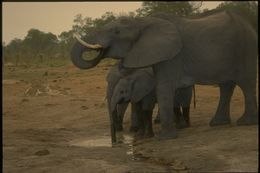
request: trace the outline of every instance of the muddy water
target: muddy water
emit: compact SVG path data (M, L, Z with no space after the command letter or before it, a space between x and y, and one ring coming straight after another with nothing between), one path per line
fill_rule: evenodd
M74 140L70 142L70 145L75 146L90 148L97 147L122 147L126 149L126 154L130 156L133 156L134 151L133 147L134 139L132 135L126 134L119 133L118 135L117 133L117 144L112 145L110 136L104 136L93 139L80 139Z
M141 163L146 163L155 165L159 167L164 167L166 172L180 172L184 173L188 171L187 167L182 164L182 163L175 160L169 161L164 160L145 156L141 153L137 152L135 149L136 146L142 143L142 141L138 140L138 141L130 134L117 133L117 144L111 144L111 140L110 136L103 136L98 138L92 139L82 139L74 140L70 142L70 145L74 146L90 148L101 147L120 147L125 149L125 154L133 161Z
M85 147L89 148L92 147L112 147L110 138L108 137L99 137L101 138L93 139L88 139L72 140L74 141L70 142L70 145L74 146Z

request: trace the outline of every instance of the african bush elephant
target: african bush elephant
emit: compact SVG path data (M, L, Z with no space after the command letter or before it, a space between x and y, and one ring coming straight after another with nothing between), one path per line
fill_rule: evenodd
M156 78L156 90L158 102L160 110L161 124L161 128L160 139L171 139L177 137L176 127L173 125L175 120L173 110L175 89L197 84L208 85L219 85L220 89L220 99L216 113L210 123L213 126L231 123L230 114L230 102L235 86L238 85L242 90L245 100L245 109L243 115L237 121L237 125L247 125L258 124L258 110L256 100L256 92L257 48L258 41L256 33L253 28L245 18L243 14L234 10L222 10L191 18L178 17L174 17L170 20L162 18L149 16L147 17L122 17L106 25L92 33L82 38L76 37L78 41L73 47L71 53L72 62L78 67L84 69L90 68L98 64L102 58L109 57L122 60L123 67L132 68L152 67ZM92 61L87 61L82 58L82 53L94 49L100 50L100 54Z
M110 116L114 123L110 125L115 126L116 131L120 131L123 129L122 124L125 112L129 102L131 102L131 129L138 130L137 136L142 137L150 137L154 136L152 125L152 115L153 111L156 101L155 90L154 92L155 85L155 81L153 75L152 69L148 68L135 70L120 68L119 65L114 65L110 70L107 76L107 80L108 84L107 89L107 94L108 108ZM115 142L116 138L115 131L112 131L112 141Z

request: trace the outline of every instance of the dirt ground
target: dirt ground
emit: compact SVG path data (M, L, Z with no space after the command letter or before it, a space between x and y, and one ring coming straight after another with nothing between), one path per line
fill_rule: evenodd
M113 173L134 172L258 172L258 126L236 126L236 120L242 115L244 108L244 100L240 89L236 87L231 104L231 112L232 124L218 127L209 127L209 121L213 116L216 109L219 97L219 91L217 87L211 86L196 86L196 96L197 106L195 110L191 105L191 128L179 130L177 139L160 141L155 138L135 141L132 134L128 132L130 124L130 109L128 109L124 121L124 131L118 135L122 142L112 148L110 142L109 117L108 117L106 101L104 101L106 85L105 78L110 66L99 66L89 70L83 71L72 66L47 68L4 67L3 93L3 173L84 173L105 172ZM155 135L160 131L160 125L154 125Z

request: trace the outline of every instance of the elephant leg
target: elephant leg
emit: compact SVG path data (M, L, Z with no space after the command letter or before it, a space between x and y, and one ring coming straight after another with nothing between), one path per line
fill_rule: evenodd
M112 112L111 112L109 108L110 126L111 136L111 140L112 144L115 144L117 142L116 133L116 126L117 116L117 112L116 110Z
M256 88L255 81L251 82L251 83L247 81L240 83L238 84L242 90L243 94L244 94L245 102L245 109L244 113L237 121L237 125L253 125L258 124L258 114L256 98Z
M123 120L125 113L126 110L128 105L128 102L124 103L122 103L117 105L117 117L116 130L118 131L122 131L123 129Z
M154 136L154 134L152 126L152 115L153 111L151 110L144 110L142 115L144 120L145 130L145 132L144 137L145 137L149 138Z
M217 110L215 114L215 115L210 122L210 126L216 126L220 125L229 124L231 123L230 114L230 101L235 87L235 83L231 82L227 82L219 85L220 89L220 98Z
M183 112L183 116L187 124L187 127L191 126L190 125L190 107L182 107Z
M129 131L132 132L137 132L139 127L139 124L138 124L140 120L138 118L138 111L137 113L138 109L138 105L137 107L136 103L132 103L131 106L131 125Z
M188 125L186 121L182 112L181 111L181 107L174 107L174 112L176 119L176 128L180 129L188 127Z
M161 130L160 134L159 135L159 139L173 139L177 137L177 133L175 125L174 115L173 111L174 99L174 88L169 84L159 84L159 87L157 84L157 97L160 110Z
M139 138L143 138L145 133L145 124L142 108L142 106L140 102L133 104L135 108L137 117L138 125L138 129L136 133L136 137Z
M159 124L160 122L160 116L159 109L156 116L156 119L155 117L154 122L155 124Z

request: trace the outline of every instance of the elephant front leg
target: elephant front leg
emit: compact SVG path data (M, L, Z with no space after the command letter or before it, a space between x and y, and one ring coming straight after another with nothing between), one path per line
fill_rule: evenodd
M117 117L116 130L118 131L122 131L123 129L123 120L125 113L126 110L128 105L128 102L124 103L122 103L117 105Z
M154 134L152 124L152 115L153 111L151 110L144 110L142 114L144 121L145 128L145 132L144 137L149 138L154 136Z
M117 112L116 110L112 112L109 110L110 124L111 138L112 145L113 143L114 145L117 141L116 134L116 124L115 126L116 120Z
M137 103L131 103L131 125L129 131L132 132L137 132L139 128L140 124L139 125L140 120L138 119L138 115L137 110L138 112L138 108L136 104Z
M228 83L221 84L219 85L220 89L220 99L216 113L212 120L210 122L210 126L214 126L221 125L229 124L231 123L230 114L230 102L235 86L236 85L232 82L228 82Z
M167 84L159 84L157 87L157 96L160 113L161 129L161 131L159 135L159 139L173 139L177 137L177 133L175 125L174 115L173 111L174 99L174 89L171 85Z

